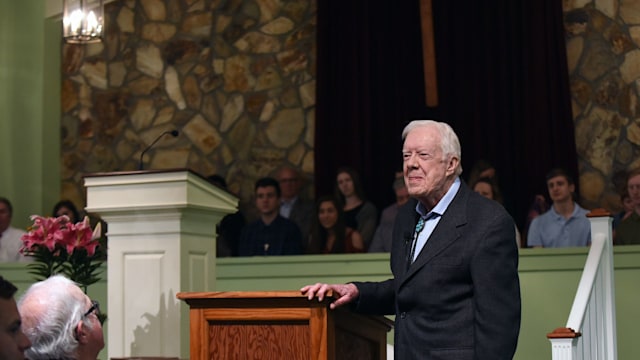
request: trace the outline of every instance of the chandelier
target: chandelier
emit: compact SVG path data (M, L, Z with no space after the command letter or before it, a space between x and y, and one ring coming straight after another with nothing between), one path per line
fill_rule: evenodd
M103 0L63 0L63 39L68 43L83 44L100 42L103 34L104 25L103 8Z

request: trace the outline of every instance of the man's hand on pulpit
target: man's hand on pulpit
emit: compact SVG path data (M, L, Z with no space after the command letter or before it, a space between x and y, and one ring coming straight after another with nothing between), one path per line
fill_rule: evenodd
M341 284L331 284L317 283L313 285L308 285L301 288L301 294L306 295L310 301L315 297L317 297L318 301L322 301L325 297L329 297L333 296L337 299L329 305L331 309L347 304L357 299L359 295L359 290L353 283Z

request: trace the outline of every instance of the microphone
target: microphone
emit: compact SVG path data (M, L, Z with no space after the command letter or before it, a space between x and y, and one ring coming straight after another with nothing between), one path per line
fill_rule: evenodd
M143 170L143 158L144 154L152 148L164 135L168 135L169 134L173 136L173 137L177 137L179 135L179 131L174 129L170 131L166 131L162 133L148 146L142 151L140 157L138 170Z
M412 240L413 234L409 232L404 232L403 235L404 240L405 244L405 246L408 245L411 240Z

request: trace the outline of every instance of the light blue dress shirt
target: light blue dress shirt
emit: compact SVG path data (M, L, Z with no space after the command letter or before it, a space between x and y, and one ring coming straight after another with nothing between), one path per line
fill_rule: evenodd
M413 254L412 263L416 259L424 247L433 231L439 222L442 216L452 202L460 187L461 183L459 177L456 177L454 182L443 197L430 212L428 211L420 201L416 206L416 212L425 220L423 229L417 235L417 239L414 239L415 245L415 250L411 253ZM416 235L414 231L414 238Z

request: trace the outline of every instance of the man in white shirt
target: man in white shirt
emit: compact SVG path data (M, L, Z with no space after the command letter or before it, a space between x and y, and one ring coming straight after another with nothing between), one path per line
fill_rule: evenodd
M21 237L25 234L25 231L10 226L12 217L12 206L8 198L0 197L0 262L22 262L29 261L29 258L20 254L19 250L22 245Z

